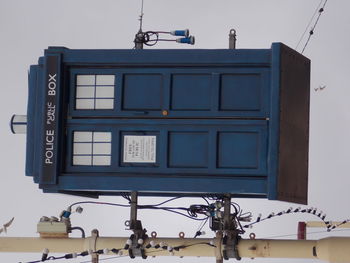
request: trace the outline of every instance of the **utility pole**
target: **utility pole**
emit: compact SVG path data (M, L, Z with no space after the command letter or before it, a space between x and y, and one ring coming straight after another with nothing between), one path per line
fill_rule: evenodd
M281 240L257 239L239 240L237 250L240 257L245 258L295 258L318 259L334 263L339 263L350 262L350 237L329 237L318 240ZM127 237L100 237L93 235L86 238L45 238L23 237L4 237L0 238L0 252L34 252L38 253L42 252L44 248L48 249L50 253L70 253L88 251L95 251L115 248L119 248L123 256L128 256L129 249L123 249L128 239ZM201 257L210 257L217 258L217 255L223 255L223 250L221 249L222 239L212 238L151 238L145 241L145 245L149 243L153 240L156 244L166 244L167 248L161 247L157 248L153 247L145 248L145 255L150 256ZM170 253L169 249L170 247L174 249ZM114 255L110 251L109 255Z

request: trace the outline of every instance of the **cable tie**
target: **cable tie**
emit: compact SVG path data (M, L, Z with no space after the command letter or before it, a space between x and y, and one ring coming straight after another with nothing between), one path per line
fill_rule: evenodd
M116 254L120 253L119 252L119 250L114 248L110 250L112 251L112 252Z
M300 207L296 208L293 212L295 212L295 213L300 211L302 209Z
M78 254L76 253L69 253L71 254L67 254L63 257L66 259L68 259L77 258Z
M80 253L80 256L85 256L89 255L89 251L84 251Z
M49 249L45 248L43 251L43 252L42 256L41 261L46 261L48 257L49 251Z

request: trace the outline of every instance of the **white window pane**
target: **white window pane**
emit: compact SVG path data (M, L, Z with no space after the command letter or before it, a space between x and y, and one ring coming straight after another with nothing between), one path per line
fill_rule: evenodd
M95 75L77 75L77 83L75 84L80 85L95 85Z
M92 143L74 143L73 148L73 154L90 154L91 156L92 152Z
M76 109L94 109L94 99L76 99Z
M96 98L114 98L114 86L96 86Z
M94 142L111 142L111 133L109 132L94 132Z
M113 75L96 75L96 85L114 85L115 76Z
M110 165L111 163L111 157L109 156L93 156L93 164L94 166L101 165Z
M96 154L111 154L111 143L94 143L93 146L93 152L94 156Z
M114 99L96 99L96 109L113 109L114 107Z
M95 96L95 87L93 86L77 86L76 98L94 98Z
M75 131L74 134L74 136L73 141L76 142L92 142L92 132L79 131Z
M91 165L91 156L73 156L73 165Z

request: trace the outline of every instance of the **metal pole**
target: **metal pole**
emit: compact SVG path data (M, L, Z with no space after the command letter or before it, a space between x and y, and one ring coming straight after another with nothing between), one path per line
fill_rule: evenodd
M136 191L132 191L134 192L131 192L130 213L130 229L132 230L136 229L137 219L137 209L138 195Z
M306 223L306 227L322 228L326 228L327 226L324 222L320 221L307 221ZM338 229L339 228L350 228L350 222L343 223L341 222L334 222L336 221L332 222L332 225L336 225Z
M335 263L350 262L350 237L329 237L319 240L276 240L260 239L240 240L237 248L240 257L253 258L307 258L318 259ZM34 252L41 253L44 248L49 249L50 253L71 253L97 249L112 248L121 249L124 247L127 237L97 237L92 236L87 238L40 238L18 237L4 237L0 238L0 252ZM183 246L179 251L172 250L172 255L181 257L185 256L204 257L217 257L218 247L207 245L212 241L216 244L221 243L223 240L196 238L154 238L146 241L147 245L152 239L158 244L162 242L172 247ZM170 256L169 251L161 248L146 248L145 253L149 256ZM124 255L128 255L128 250L122 250Z
M96 251L97 239L99 237L99 233L97 229L95 229L91 231L91 235L89 248L90 247L94 248L92 250L92 251ZM92 263L98 263L99 261L99 255L95 253L91 255Z

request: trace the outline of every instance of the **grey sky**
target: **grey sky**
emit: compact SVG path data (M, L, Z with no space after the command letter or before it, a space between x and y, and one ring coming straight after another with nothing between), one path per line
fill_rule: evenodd
M6 223L12 216L16 218L7 235L12 236L36 236L36 223L42 215L57 215L72 202L84 199L60 195L43 194L32 181L24 176L25 150L25 136L11 135L8 123L13 113L25 114L27 99L27 71L30 64L35 64L47 46L65 46L71 48L128 49L133 47L132 39L138 28L138 19L141 0L77 0L73 1L33 0L1 0L0 8L0 81L2 93L0 106L1 134L0 138L2 167L0 200L1 210L0 223ZM313 36L304 54L312 60L311 95L309 205L324 210L330 220L342 220L350 217L347 203L350 196L348 175L350 140L350 119L349 106L350 90L348 78L350 74L350 15L350 2L345 0L329 0ZM228 30L235 27L238 37L237 48L269 48L272 42L282 42L294 48L320 0L221 0L217 1L203 0L145 0L144 30L167 30L189 28L191 33L196 36L196 45L192 47L171 43L159 43L156 48L228 48ZM122 209L86 206L83 214L72 216L73 224L84 227L88 232L97 227L103 236L129 235L123 224L129 215L129 209ZM157 231L159 236L177 236L178 232L185 231L186 236L192 236L198 227L199 223L164 213L141 212L141 218L146 229ZM260 225L252 229L258 238L295 233L298 220L313 220L313 217L286 216ZM288 208L291 204L264 200L243 200L238 200L243 210L266 214ZM30 254L0 254L1 262L23 262L39 259L40 255ZM148 260L154 262L214 262L214 259L199 259L157 258ZM305 260L269 260L257 259L253 262L313 262ZM323 91L313 91L321 85L327 85ZM102 198L109 201L123 201L118 198ZM127 262L130 260L120 258L115 262ZM190 205L191 200L179 203ZM207 228L207 237L213 236ZM72 260L69 262L80 262L84 260ZM320 237L311 234L310 238Z

